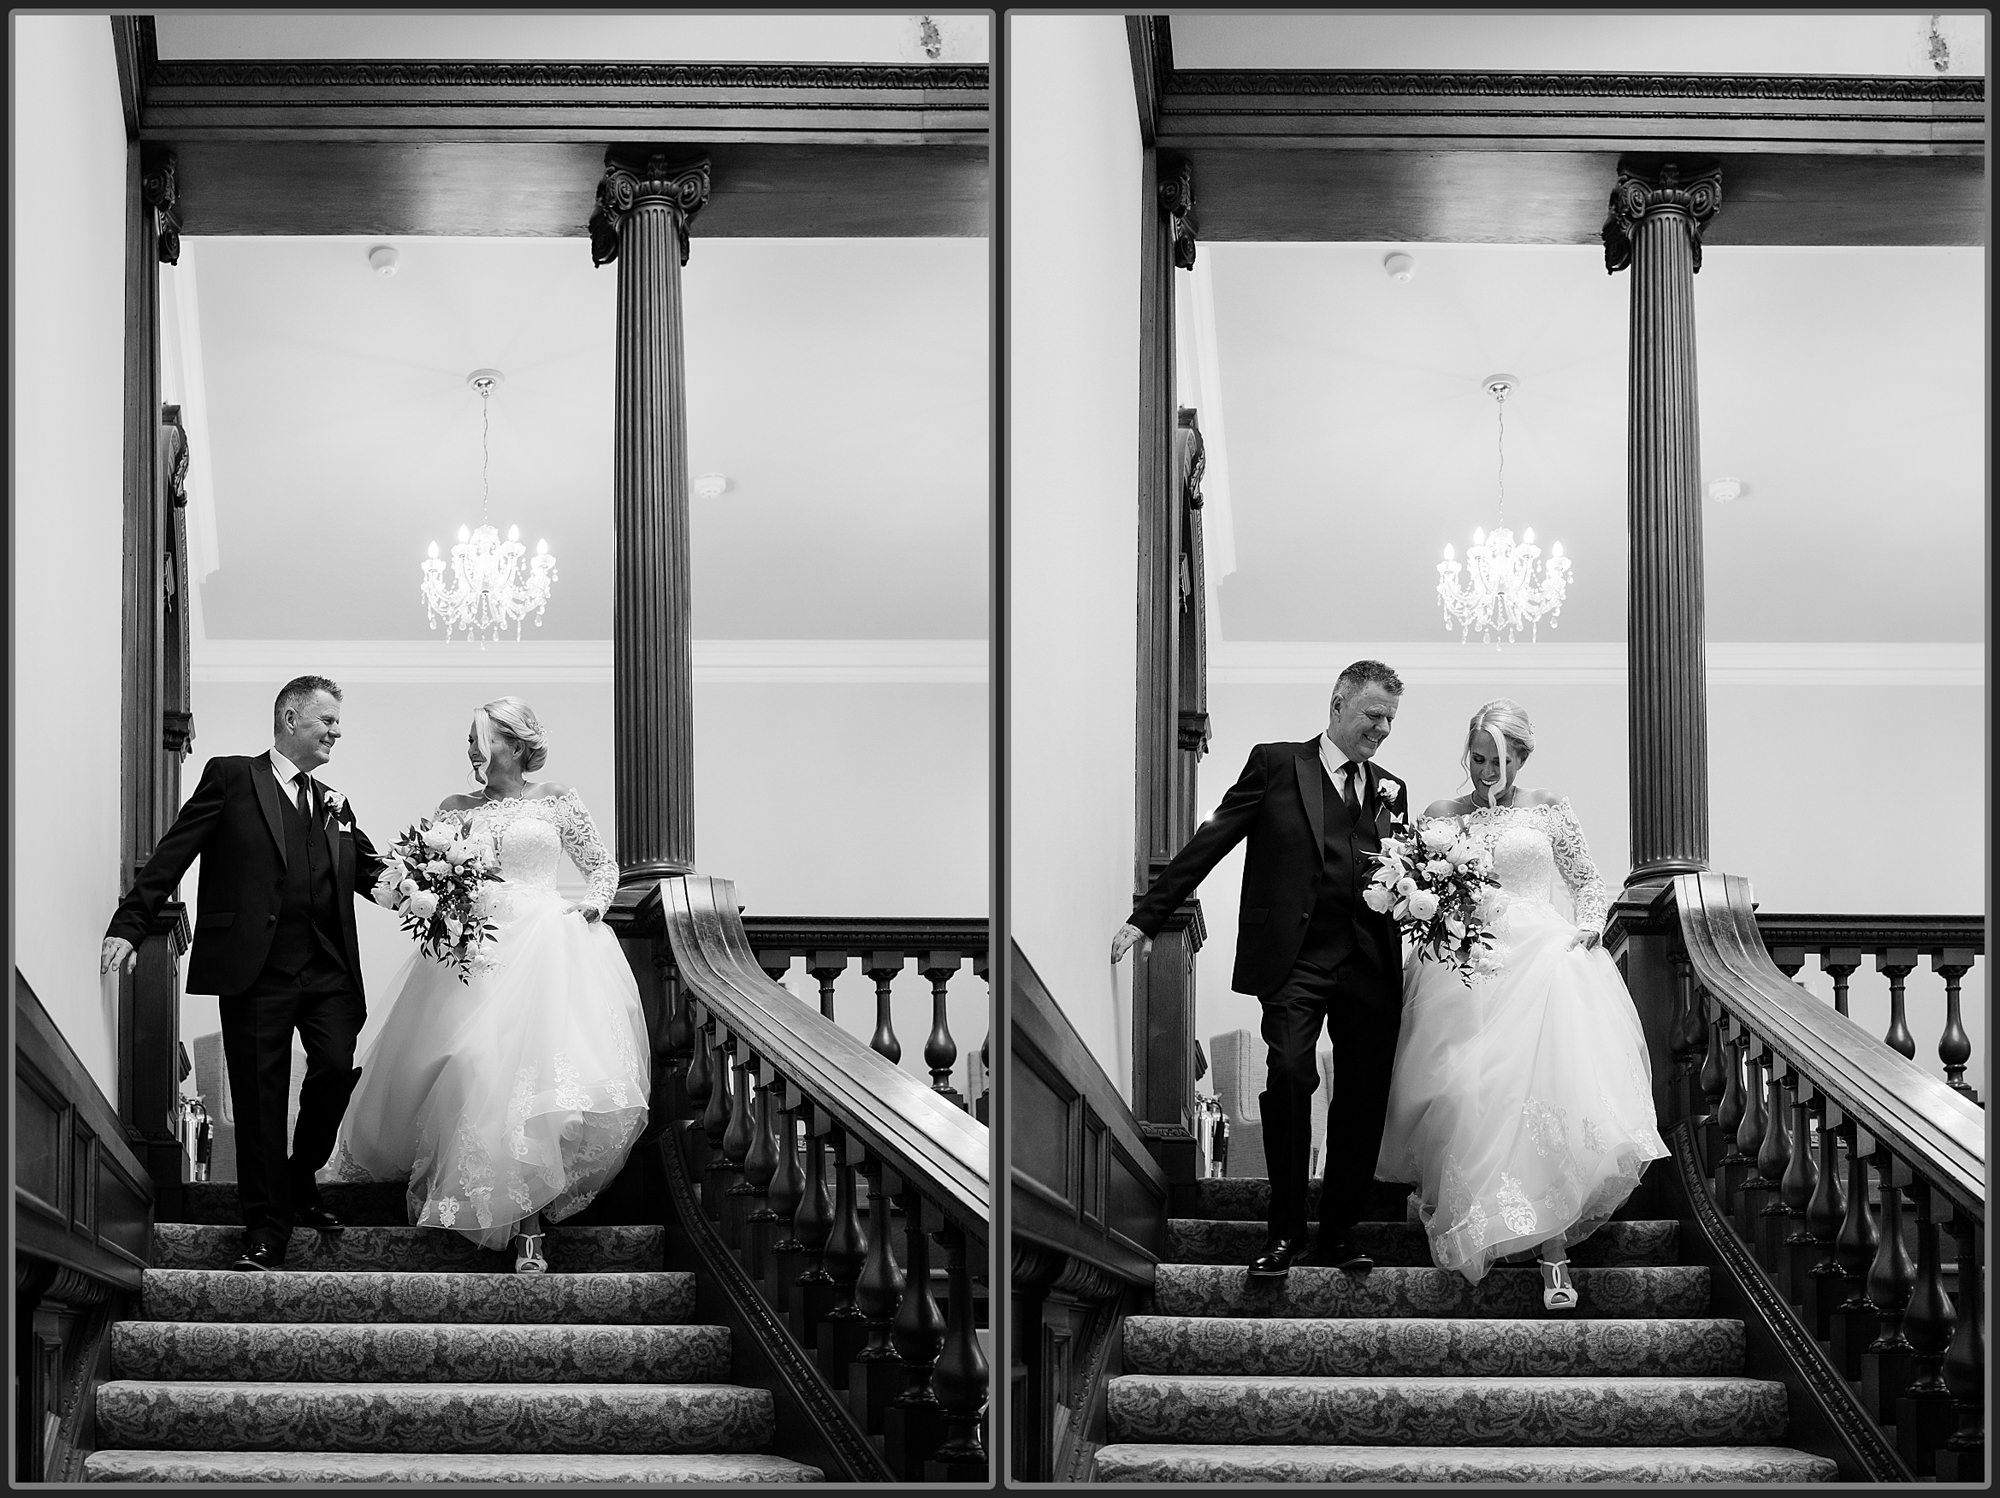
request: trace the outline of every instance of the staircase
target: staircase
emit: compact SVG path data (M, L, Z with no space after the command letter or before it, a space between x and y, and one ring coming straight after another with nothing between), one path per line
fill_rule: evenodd
M514 1276L510 1253L481 1250L456 1234L406 1226L401 1184L324 1187L325 1204L351 1225L337 1236L295 1231L282 1273L231 1272L241 1241L233 1183L190 1186L185 1221L155 1224L152 1268L144 1273L141 1318L112 1327L110 1378L96 1390L97 1447L84 1468L93 1482L352 1482L685 1483L818 1482L822 1471L768 1452L779 1443L771 1392L731 1383L730 1329L687 1324L696 1300L694 1274L666 1270L662 1228L602 1221L604 1200L547 1234L548 1275Z
M1284 1281L1248 1281L1243 1268L1265 1243L1268 1181L1202 1180L1197 1218L1172 1220L1168 1260L1158 1266L1150 1313L1125 1320L1122 1372L1107 1384L1106 1443L1095 1455L1099 1482L1787 1483L1835 1480L1835 1462L1786 1447L1787 1395L1783 1384L1743 1376L1743 1323L1709 1316L1708 1269L1678 1263L1678 1224L1670 1220L1617 1220L1571 1250L1580 1311L1545 1313L1536 1269L1498 1264L1479 1285L1432 1266L1420 1226L1406 1219L1406 1188L1383 1186L1354 1236L1377 1266L1365 1275L1318 1267L1295 1268Z

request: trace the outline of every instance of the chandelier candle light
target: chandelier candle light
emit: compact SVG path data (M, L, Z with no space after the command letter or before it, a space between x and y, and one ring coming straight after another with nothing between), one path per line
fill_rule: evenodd
M1483 383L1496 402L1499 419L1499 523L1491 533L1478 529L1462 567L1449 543L1444 548L1444 561L1438 564L1438 594L1445 613L1447 632L1455 622L1460 628L1462 644L1476 628L1485 642L1504 630L1511 644L1519 627L1530 627L1532 641L1540 618L1547 614L1554 629L1572 569L1560 543L1553 543L1547 564L1540 566L1541 550L1535 545L1533 528L1526 529L1518 546L1504 519L1504 402L1520 383L1513 375L1490 375Z
M476 531L461 526L451 557L453 579L447 587L439 546L434 541L422 566L422 592L433 631L443 619L448 643L454 630L462 630L468 638L481 634L497 642L502 629L511 624L519 640L521 624L531 613L538 628L556 576L556 560L548 551L546 540L538 540L535 557L528 560L516 526L510 526L505 543L488 520L489 423L491 393L504 379L498 370L480 369L468 376L466 383L480 394L482 405L482 520Z

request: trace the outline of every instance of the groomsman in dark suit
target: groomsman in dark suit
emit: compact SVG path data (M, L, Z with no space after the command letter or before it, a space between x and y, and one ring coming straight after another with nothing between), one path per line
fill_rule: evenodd
M281 1269L294 1224L330 1231L342 1225L320 1202L314 1175L331 1154L346 1103L359 1077L352 1057L365 1014L353 901L374 889L384 866L341 794L313 779L340 738L341 689L324 677L302 676L286 684L274 703L274 744L267 754L209 759L199 783L113 915L102 945L101 969L130 968L141 939L194 858L201 857L196 919L187 973L188 992L216 994L237 1131L238 1191L245 1228L243 1253L233 1267L245 1270ZM286 1140L292 1037L297 1032L307 1055L298 1119L288 1153Z
M1113 960L1155 933L1229 849L1247 838L1232 988L1260 998L1268 1080L1260 1098L1271 1193L1268 1243L1248 1268L1253 1277L1279 1277L1304 1258L1359 1271L1373 1267L1351 1237L1369 1196L1382 1135L1401 1010L1401 943L1392 918L1368 909L1361 898L1383 837L1408 815L1407 790L1374 763L1374 754L1391 729L1404 686L1393 670L1368 659L1345 668L1331 696L1328 728L1312 740L1257 744L1236 784L1149 888L1113 940ZM1335 1063L1317 1243L1308 1246L1307 1177L1319 1034L1330 1034Z

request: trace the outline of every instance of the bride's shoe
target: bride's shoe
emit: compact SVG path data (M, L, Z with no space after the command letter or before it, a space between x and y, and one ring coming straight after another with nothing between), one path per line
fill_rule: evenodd
M1552 1312L1575 1310L1581 1297L1570 1276L1570 1266L1567 1260L1554 1262L1538 1258L1537 1262L1543 1282L1543 1300L1545 1309Z
M515 1274L539 1274L548 1272L548 1263L543 1254L544 1233L517 1235L515 1241L516 1247Z

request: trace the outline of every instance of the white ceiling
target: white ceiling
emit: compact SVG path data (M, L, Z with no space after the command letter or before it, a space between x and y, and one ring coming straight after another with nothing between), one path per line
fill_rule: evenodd
M1446 541L1463 553L1476 526L1493 527L1498 496L1496 409L1481 382L1504 371L1522 382L1506 405L1506 514L1514 529L1564 544L1576 574L1552 642L1621 641L1625 632L1627 358L1630 274L1606 275L1601 250L1586 247L1203 244L1198 272L1211 278L1218 386L1199 397L1219 406L1226 444L1222 522L1231 527L1238 569L1220 582L1220 628L1225 641L1446 640L1434 569ZM1711 249L1695 282L1703 478L1739 477L1747 491L1731 506L1703 500L1707 633L1711 641L1981 641L1985 633L1986 266L1983 249ZM1381 267L1397 247L1414 254L1415 277L1399 285Z
M478 523L482 403L465 383L472 369L496 366L507 378L490 403L492 521L549 541L560 575L540 638L602 640L611 634L615 266L594 269L584 240L415 239L395 242L401 264L392 278L370 272L370 239L187 239L180 268L163 271L169 288L193 280L204 448L218 564L201 588L201 618L208 639L432 639L418 594L419 563L430 541L449 547L460 524ZM718 500L692 502L693 629L705 639L974 639L987 634L989 246L986 240L702 240L683 273L689 472L728 474L732 485Z

